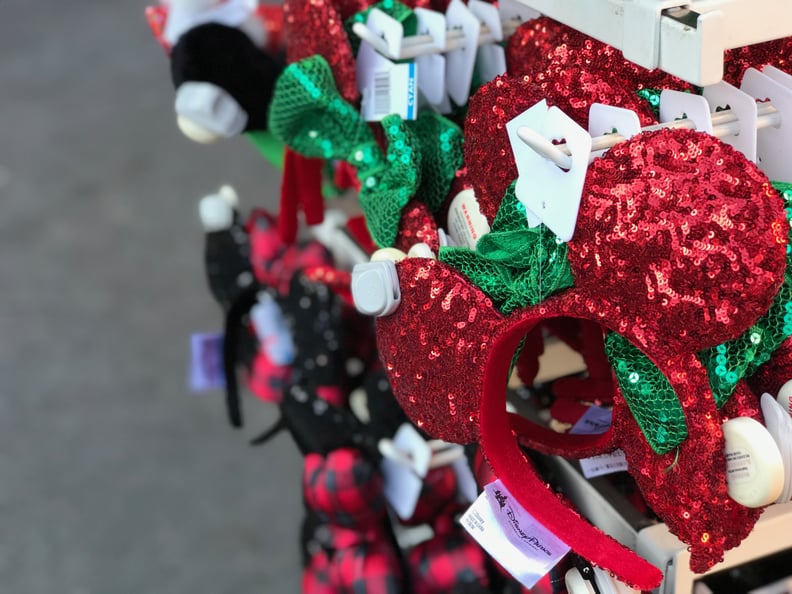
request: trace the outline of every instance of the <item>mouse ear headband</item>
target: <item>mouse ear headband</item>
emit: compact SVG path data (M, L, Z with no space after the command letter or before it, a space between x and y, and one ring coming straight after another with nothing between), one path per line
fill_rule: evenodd
M524 457L511 432L503 430L510 425L527 445L544 452L580 457L623 447L632 473L650 503L677 535L691 546L691 564L698 572L708 568L749 532L759 513L732 502L726 490L721 420L702 351L722 354L718 348L756 342L746 332L763 319L782 320L791 297L788 287L779 292L786 267L787 226L782 200L759 169L719 140L693 131L668 130L641 134L611 150L589 167L575 236L567 245L547 243L552 234L543 227L522 229L523 245L536 256L511 267L485 251L460 257L460 247L441 251L440 260L406 259L397 264L402 303L394 313L377 321L378 345L395 392L409 416L430 435L461 443L480 442L498 477L532 514L582 555L644 590L658 585L660 573L579 518L549 491ZM510 361L523 336L540 321L557 316L593 320L621 338L626 347L613 342L610 349L623 385L639 389L615 398L614 428L602 436L562 436L506 415L504 400ZM647 434L637 422L649 410L648 418L670 420L671 416L651 400L655 393L670 394L682 411L683 431L657 452L657 434ZM531 286L514 271L536 276L539 266L544 272L540 290L527 290L518 306L486 282L497 273L512 287ZM755 398L742 380L747 368L733 382L734 410L756 410ZM779 344L769 340L758 359L766 359ZM500 210L516 207L508 191ZM497 219L515 220L499 210ZM618 361L627 366L626 383ZM646 382L663 378L664 386Z

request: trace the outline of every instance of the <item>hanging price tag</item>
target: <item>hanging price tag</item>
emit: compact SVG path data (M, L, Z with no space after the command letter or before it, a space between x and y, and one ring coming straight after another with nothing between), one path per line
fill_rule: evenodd
M461 518L462 525L481 546L502 566L525 587L531 588L558 563L571 548L534 519L513 497L498 479L484 487L484 491Z
M627 462L623 450L618 449L609 453L582 459L580 460L581 470L586 479L627 470ZM612 411L598 406L591 406L578 420L569 432L573 434L600 434L606 432L610 427L612 420Z
M581 416L569 432L571 434L598 434L605 433L609 428L612 421L612 411L595 405L587 408L586 412Z
M399 429L395 435L392 442L396 450L405 456L399 460L387 456L383 457L380 467L384 480L384 496L398 516L402 519L409 519L414 512L423 484L423 480L428 470L431 457L431 451L425 440L411 424L405 423Z
M628 466L624 452L619 449L609 453L582 459L580 461L582 473L586 479L618 472L627 471Z
M215 389L224 389L226 385L223 362L223 335L219 333L196 333L191 336L191 361L189 373L189 380L190 388L194 393L203 392Z

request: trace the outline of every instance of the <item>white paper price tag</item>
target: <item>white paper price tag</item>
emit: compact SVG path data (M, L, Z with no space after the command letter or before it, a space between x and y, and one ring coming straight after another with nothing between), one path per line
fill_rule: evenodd
M366 26L373 32L378 35L383 37L388 47L388 51L390 55L396 57L400 55L404 34L402 24L386 13L378 9L374 8L368 14Z
M281 309L273 297L265 292L261 292L258 297L258 303L250 309L250 318L262 348L272 362L278 365L290 365L295 359L295 350L292 335L287 326Z
M383 457L380 467L384 480L384 495L396 514L402 519L407 519L411 517L415 509L423 484L423 480L428 470L432 452L424 439L411 424L405 423L399 429L392 440L396 450L403 454L402 458L398 459Z
M541 13L516 0L499 0L498 5L498 9L500 13L500 17L501 21L516 19L526 22L540 17Z
M633 110L595 103L589 109L589 133L593 137L614 133L614 132L628 139L641 132L641 124L637 115ZM590 160L602 156L608 149L591 152Z
M395 64L380 54L368 43L361 41L356 64L358 85L362 95L361 114L366 121L379 121L389 114L397 114L407 121L417 119L417 66L414 62L399 64Z
M498 479L485 487L484 491L460 519L462 525L485 550L516 579L527 588L532 588L543 576L547 574L571 548L534 519L512 496Z
M362 95L361 114L366 121L379 121L389 114L397 114L407 120L417 119L417 86L418 68L414 62L396 64L380 54L368 42L362 41L356 59L356 75L358 87ZM369 14L366 26L375 34L384 36L390 50L395 56L399 53L403 37L403 30L400 23L385 13L374 8Z
M446 91L445 83L446 71L446 60L444 55L436 54L417 56L416 61L418 68L418 89L429 104L436 105L443 101ZM440 49L446 48L446 20L444 14L434 11L416 7L415 12L417 19L417 34L422 35L427 34L432 37L432 45Z
M463 105L467 103L474 70L480 31L480 22L461 0L451 0L446 11L447 28L462 30L464 37L464 47L450 52L446 55L446 87L451 99L458 105Z
M503 74L506 72L506 62L505 51L502 46L494 44L487 44L479 47L476 60L476 69L478 76L482 83L486 83Z
M569 241L573 236L586 175L592 143L591 136L561 110L555 107L548 108L546 100L542 100L507 123L507 130L518 171L518 177L515 189L516 196L526 208L529 226L535 226L542 222L563 241ZM571 152L571 164L568 171L563 170L531 148L516 133L522 127L527 127L547 139L564 139Z
M503 33L501 19L498 9L494 4L480 0L469 0L468 7L473 14L488 28L493 41L500 42L503 38Z

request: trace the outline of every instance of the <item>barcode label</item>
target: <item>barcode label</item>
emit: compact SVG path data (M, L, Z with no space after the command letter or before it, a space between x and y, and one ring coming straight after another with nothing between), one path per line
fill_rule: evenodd
M371 70L367 75L366 82L361 90L363 95L362 114L366 122L379 121L391 114L398 114L405 120L414 120L417 116L417 69L415 63L408 63L394 64L380 56L379 58L388 64L378 63L378 68Z
M388 70L385 72L377 72L374 76L374 115L381 118L391 113L390 102L391 91L390 86L390 74Z

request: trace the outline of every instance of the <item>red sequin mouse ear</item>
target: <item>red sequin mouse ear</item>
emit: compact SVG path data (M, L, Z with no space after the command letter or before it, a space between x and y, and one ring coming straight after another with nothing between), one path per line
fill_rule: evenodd
M547 84L556 89L582 87L581 83L575 81L579 72L584 72L603 80L617 80L631 91L636 92L646 89L657 89L694 90L692 85L659 69L649 70L625 59L621 51L547 17L541 17L522 24L508 41L506 48L507 70L512 76L525 76L530 80Z
M787 225L781 200L762 171L730 146L707 134L684 130L666 130L641 134L615 147L589 166L575 234L569 243L570 261L577 286L608 300L630 322L645 327L635 332L644 349L659 342L689 351L702 350L738 336L767 311L782 282L786 259Z

